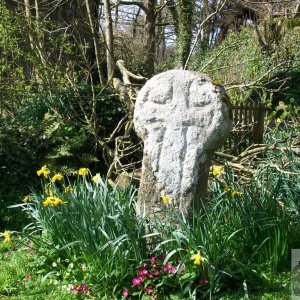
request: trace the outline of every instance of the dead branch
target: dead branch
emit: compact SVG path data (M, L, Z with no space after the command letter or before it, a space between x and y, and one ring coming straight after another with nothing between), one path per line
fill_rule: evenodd
M132 73L126 68L125 63L123 60L118 60L116 64L118 67L122 75L123 83L123 84L127 85L128 83L130 86L131 82L130 78L132 78L136 80L143 81L148 79L140 75L136 75Z
M186 61L183 69L186 70L187 67L190 60L191 56L194 51L196 45L198 41L200 35L202 31L203 25L208 21L215 15L219 12L221 11L225 4L227 0L225 0L221 3L220 3L214 12L210 14L200 23L199 28L192 47Z
M278 141L273 144L256 144L252 145L247 149L237 156L222 152L215 152L215 156L226 160L226 164L241 174L246 173L249 177L249 175L254 176L259 166L269 166L283 173L293 175L300 175L297 173L284 170L274 163L270 164L270 163L266 164L259 160L259 155L268 151L280 151L282 152L291 151L300 157L300 147L294 146L278 146L278 144L285 141ZM293 145L293 142L290 144Z
M133 74L132 72L128 71L123 60L118 60L116 64L120 71L121 72L123 81L117 78L113 78L113 85L118 95L123 108L126 113L126 116L122 118L109 138L107 142L115 141L115 145L113 155L113 159L109 167L106 177L107 182L113 187L115 187L120 176L130 178L129 172L135 170L141 163L142 144L133 141L133 120L132 122L134 108L135 96L133 89L140 85L131 84L131 79L144 81L146 78L142 76ZM116 136L119 132L120 136Z

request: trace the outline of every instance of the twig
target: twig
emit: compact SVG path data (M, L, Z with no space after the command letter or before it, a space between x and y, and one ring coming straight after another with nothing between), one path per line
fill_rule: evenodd
M283 65L287 63L285 62L281 62L281 63L277 65L270 69L266 72L260 77L252 82L247 84L242 84L234 85L226 87L225 86L225 90L229 90L235 88L239 88L252 87L256 85L266 77L273 71Z
M186 61L183 69L186 70L187 67L192 54L198 41L200 34L202 30L203 25L212 17L218 13L223 7L225 4L227 0L223 0L225 1L218 7L217 8L214 12L209 15L200 23L198 31L196 36L195 39L194 43L189 53L188 57Z

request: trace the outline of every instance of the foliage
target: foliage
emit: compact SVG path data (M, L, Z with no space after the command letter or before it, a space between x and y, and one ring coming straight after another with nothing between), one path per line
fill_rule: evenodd
M291 72L299 68L299 58L300 50L298 42L299 34L295 27L290 26L288 22L279 18L263 25L256 27L242 27L239 32L232 31L221 44L211 49L203 51L199 49L197 54L195 54L193 68L207 73L215 80L230 88L229 92L233 101L242 101L250 96L253 91L257 91L251 98L257 100L257 92L260 96L266 91L275 95L283 89L285 92L290 82L285 80ZM271 38L276 33L278 36ZM280 78L276 75L281 74Z
M141 261L145 256L145 248L146 244L144 222L137 219L132 208L134 201L133 189L123 193L117 190L110 190L97 174L91 182L87 169L80 169L73 184L67 179L54 182L49 178L43 185L43 194L34 194L27 199L31 201L21 205L32 219L32 230L44 231L46 235L42 239L49 239L55 253L51 255L51 261L55 256L57 265L61 266L66 260L75 264L82 263L89 266L93 273L89 279L95 281L95 290L97 285L101 285L103 293L119 286L117 280L125 277L132 268L130 261ZM34 238L33 240L43 248L49 248L42 240Z
M93 129L89 120L93 114L91 103L93 93L89 85L79 85L75 91L71 88L59 90L51 94L45 93L30 94L15 113L13 117L7 116L0 117L0 165L1 169L0 178L1 185L0 192L1 209L0 216L3 227L22 223L23 219L20 215L13 216L14 212L5 208L17 199L30 192L29 187L34 188L38 182L34 174L38 167L37 162L48 160L53 168L63 165L64 169L71 171L83 165L88 165L104 172L106 171L106 165L97 158L102 156L101 151L94 151L97 147L95 135L95 129L100 137L104 138L110 135L118 119L123 115L122 111L111 90L107 88L103 89L99 88L95 89L96 112L97 116L97 128Z
M134 194L132 189L122 192L116 189L110 190L98 175L92 177L86 168L80 169L72 180L54 173L48 174L48 169L45 165L38 174L44 176L42 193L34 193L26 199L27 203L20 204L32 220L30 239L34 242L34 247L44 258L41 264L45 273L50 272L50 280L57 273L56 279L64 284L78 282L77 287L84 283L91 287L92 295L100 297L107 295L146 299L156 296L160 299L174 298L205 299L212 297L220 298L230 291L240 291L246 294L271 290L276 291L287 286L286 281L282 282L276 279L276 274L287 271L290 263L290 248L300 248L299 232L299 202L300 186L296 177L279 171L262 163L254 181L242 186L240 179L228 168L212 168L212 187L204 211L200 214L193 212L191 220L172 210L172 201L165 201L165 209L160 218L150 217L151 223L142 217L136 218L134 207ZM273 155L266 154L265 162L272 161ZM293 172L299 172L299 166L294 166ZM281 162L285 165L285 157ZM84 265L85 271L80 271ZM43 233L39 238L38 232Z
M43 277L37 267L42 267L36 262L41 262L41 257L30 249L30 243L26 239L18 237L14 235L10 244L0 243L0 257L1 261L0 270L0 295L2 299L20 300L49 299L64 300L71 299L75 299L70 292L67 292L67 286L55 285L45 281L41 282Z

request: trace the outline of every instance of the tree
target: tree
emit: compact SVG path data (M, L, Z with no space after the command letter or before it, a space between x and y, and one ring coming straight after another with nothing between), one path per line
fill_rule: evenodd
M107 82L109 83L112 81L114 73L114 57L113 36L113 30L112 25L111 8L110 1L108 0L103 0L104 7L105 23L105 33L106 49L106 53L107 73Z

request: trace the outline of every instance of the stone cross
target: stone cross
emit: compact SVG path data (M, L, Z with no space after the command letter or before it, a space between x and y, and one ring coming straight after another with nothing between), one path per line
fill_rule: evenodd
M229 99L221 85L215 85L208 76L190 71L178 70L172 70L157 75L150 79L139 92L135 105L134 118L135 129L138 135L144 142L142 173L138 196L138 208L140 212L157 212L163 208L162 195L172 198L172 202L176 209L183 210L193 207L199 208L199 198L204 197L207 189L208 174L212 156L215 150L220 147L230 132L232 125L232 119Z

